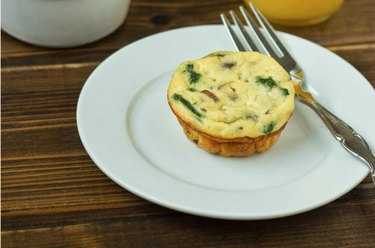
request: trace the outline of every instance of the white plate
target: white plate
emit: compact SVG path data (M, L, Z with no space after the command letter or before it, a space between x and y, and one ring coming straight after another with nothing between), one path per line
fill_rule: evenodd
M166 92L171 74L180 62L197 58L218 50L235 50L224 28L220 25L210 25L183 28L156 34L126 46L105 60L91 75L82 89L77 108L77 120L79 133L85 148L93 160L102 171L118 184L137 195L162 206L188 213L204 216L229 219L265 219L297 214L323 205L343 195L364 179L368 172L367 167L349 154L333 138L315 114L309 108L297 103L295 113L277 143L268 152L245 158L228 158L212 155L198 148L184 136L183 132L167 103ZM373 109L375 105L375 94L368 81L353 67L335 54L307 40L280 32L281 37L288 45L292 53L305 70L312 90L320 101L335 113L351 124L357 131L365 136L371 146L375 144L375 137L372 131L375 124Z

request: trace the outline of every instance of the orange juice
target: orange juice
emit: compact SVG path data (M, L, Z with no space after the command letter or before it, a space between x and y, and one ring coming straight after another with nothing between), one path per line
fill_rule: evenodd
M319 23L329 18L342 4L344 0L244 0L245 3L252 2L263 14L269 21L274 23L291 26L303 26L315 24Z

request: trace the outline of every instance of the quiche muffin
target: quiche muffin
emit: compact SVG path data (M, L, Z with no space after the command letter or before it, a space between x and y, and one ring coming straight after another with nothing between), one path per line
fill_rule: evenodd
M294 87L289 75L272 57L255 52L216 52L199 59L182 63L175 71L170 82L167 95L170 107L177 118L188 138L206 151L225 156L249 156L256 152L263 152L269 149L275 142L286 125L294 110Z

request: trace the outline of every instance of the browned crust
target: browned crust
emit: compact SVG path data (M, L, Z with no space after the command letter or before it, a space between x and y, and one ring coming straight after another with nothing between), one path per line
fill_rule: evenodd
M257 152L264 152L271 148L271 146L275 143L283 129L286 127L286 122L282 127L276 131L269 134L260 136L255 138L248 137L232 139L227 139L215 137L212 136L195 129L187 123L177 116L179 122L183 128L185 134L189 139L195 143L201 148L211 153L218 154L224 156L231 156L240 157L249 156Z

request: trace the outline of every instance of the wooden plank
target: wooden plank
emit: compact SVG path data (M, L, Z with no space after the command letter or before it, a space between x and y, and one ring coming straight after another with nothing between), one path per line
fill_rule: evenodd
M41 50L37 52L16 53L12 54L8 54L2 55L2 68L6 70L10 67L12 68L17 67L30 66L37 66L42 65L49 66L53 67L55 65L66 64L77 65L82 64L86 64L91 62L95 62L102 61L112 53L115 51L112 49L88 49L81 49L59 50Z
M23 86L23 84L26 83L33 86L32 89L40 90L40 87L48 87L45 84L51 85L54 89L63 87L65 88L73 83L77 84L77 78L81 82L76 87L81 87L89 75L101 61L103 58L103 54L99 52L98 58L93 54L87 62L80 61L74 64L74 60L65 59L65 57L61 59L56 59L53 63L51 57L56 56L56 53L50 54L48 53L35 55L41 63L29 63L32 59L21 56L10 59L9 67L6 66L2 68L3 83L2 88L3 92L3 96L7 94L15 87L22 88L22 91L28 91L31 89ZM331 46L327 48L345 59L360 71L369 81L375 88L375 70L373 66L375 63L375 43L366 44ZM41 85L35 85L34 79L39 81L38 77L42 77L38 72L43 73L48 70L49 71L53 70L54 72L44 76L38 84ZM59 84L54 86L51 82ZM7 63L7 58L2 61ZM79 52L77 56L82 55ZM26 72L27 74L25 79L24 77ZM10 84L6 84L9 80Z
M373 247L375 241L374 230L375 212L373 201L366 202L362 201L352 204L348 204L350 198L345 201L341 201L304 214L281 219L258 221L228 221L203 218L182 214L155 214L140 216L126 217L118 216L116 210L113 216L103 220L83 222L76 224L66 224L54 227L43 227L3 232L2 237L3 245L7 247L317 247ZM358 192L354 191L347 196L351 198L358 196ZM101 212L91 214L100 216ZM371 198L369 189L368 197Z
M148 1L134 0L131 4L130 10L127 18L124 24L115 32L109 36L99 41L84 47L83 48L113 51L131 42L151 34L171 29L185 26L211 24L220 24L219 14L227 11L231 9L237 9L239 2L234 0L228 1L217 1L213 4L212 0L188 1L179 0L177 1ZM287 32L304 37L325 46L359 43L375 42L375 21L372 14L375 13L375 2L367 0L346 0L343 6L331 19L321 24L309 27L300 28L276 26L278 30ZM29 45L18 41L6 34L2 32L2 56L8 56L9 54L42 52L51 51L51 53L56 53L56 49L44 49ZM72 49L64 49L63 52L70 52ZM82 59L79 55L77 59ZM83 54L84 57L90 56Z

